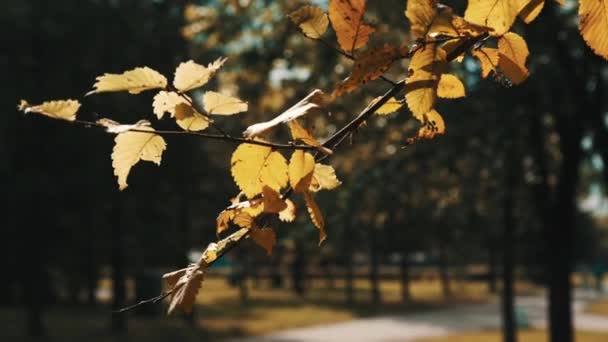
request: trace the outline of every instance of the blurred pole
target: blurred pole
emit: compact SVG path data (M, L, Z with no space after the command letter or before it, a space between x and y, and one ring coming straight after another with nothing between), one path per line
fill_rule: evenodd
M410 267L408 259L408 252L403 249L402 254L400 261L401 288L402 300L404 303L411 302L410 275Z
M507 155L505 165L506 170L505 179L505 189L503 207L503 231L502 280L503 286L501 300L502 320L503 342L517 342L517 329L515 320L513 279L515 238L514 215L514 189L516 186L516 174L518 171L518 162L515 153L515 147L512 142L507 148Z
M443 237L439 237L439 259L438 264L440 281L443 295L444 298L447 299L451 297L451 286L449 276L449 265L447 247Z
M371 289L371 295L372 303L376 305L380 304L381 300L381 295L379 285L379 268L380 260L378 248L378 241L377 236L378 232L375 231L375 227L368 228L369 232L369 251L370 263L369 278Z
M124 207L126 203L124 196L126 194L115 194L115 198L112 216L114 220L111 229L111 255L112 277L112 310L115 311L125 307L126 305L126 298L125 249L125 223ZM126 313L113 313L111 320L111 329L114 334L124 334L127 329Z

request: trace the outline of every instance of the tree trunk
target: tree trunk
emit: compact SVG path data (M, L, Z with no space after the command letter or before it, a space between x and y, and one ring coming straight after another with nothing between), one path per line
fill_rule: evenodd
M112 277L112 292L113 296L112 305L112 310L116 311L126 306L126 280L125 265L126 261L125 254L125 230L126 224L124 214L125 199L117 195L113 212L114 222L111 229L111 255ZM111 321L111 329L114 334L122 334L126 332L127 326L126 315L123 313L113 313Z
M498 292L498 285L497 287L498 279L498 254L496 249L497 247L495 242L493 238L489 238L488 241L488 280L488 288L490 293L494 294Z
M514 287L513 280L515 233L514 220L514 189L516 186L516 177L518 161L514 154L516 148L512 145L507 153L506 164L507 169L506 171L505 194L503 206L503 239L502 272L502 280L503 286L501 299L503 342L517 342L517 329L515 320L514 301Z

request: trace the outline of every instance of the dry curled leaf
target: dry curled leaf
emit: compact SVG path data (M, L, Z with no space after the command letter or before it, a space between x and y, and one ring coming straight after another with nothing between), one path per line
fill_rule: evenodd
M344 51L349 53L366 45L369 40L369 36L374 32L374 28L364 22L363 17L366 7L366 0L330 0L329 5L329 17L333 28L336 34L340 48Z
M318 89L315 89L304 98L284 112L269 121L255 124L248 127L243 134L245 137L252 138L262 134L282 123L287 123L304 115L315 109L320 108L324 101L323 97L324 95L322 91Z
M314 39L318 39L326 32L329 22L327 15L322 9L317 6L308 5L302 7L288 15L292 22L300 28L305 36Z
M306 206L312 222L319 231L319 245L325 240L327 236L325 230L325 222L322 214L317 204L312 196L310 192L304 192L304 197Z
M132 130L140 129L144 127L148 127L152 124L146 120L140 120L134 124L121 124L113 120L106 118L102 118L98 120L97 119L96 123L101 126L105 127L107 132L110 133L118 134Z
M175 88L181 92L185 92L194 89L198 88L206 84L222 66L225 62L227 58L219 58L206 66L198 64L191 60L180 64L176 69L173 84Z
M115 139L115 144L112 154L112 165L114 169L114 173L118 179L119 189L123 190L128 186L127 182L127 178L132 167L141 160L150 161L160 166L163 151L166 149L166 144L163 138L159 135L155 134L153 127L144 127L139 128L150 132L134 132L130 131L118 134Z
M102 76L97 77L94 85L94 89L86 94L87 95L98 93L107 92L127 91L131 94L138 94L145 90L156 89L164 89L167 85L167 80L163 75L148 67L139 67L131 70L126 71L121 74L111 74L107 73Z
M21 100L17 108L26 114L29 113L36 113L44 115L51 118L72 121L76 120L76 115L81 105L79 101L70 99L68 100L63 100L47 101L37 105L30 105L26 100Z

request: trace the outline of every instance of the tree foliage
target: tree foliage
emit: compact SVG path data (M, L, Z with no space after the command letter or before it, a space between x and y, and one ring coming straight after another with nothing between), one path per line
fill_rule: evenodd
M526 64L529 53L525 38L510 30L519 16L524 23L531 23L545 6L544 1L526 0L469 0L462 17L451 8L432 0L407 0L404 12L414 44L401 46L384 43L373 47L370 40L383 40L365 16L367 0L330 0L327 14L318 6L307 5L289 14L289 18L304 36L332 47L339 54L354 61L349 77L332 86L331 93L315 89L295 104L269 120L251 125L239 136L228 134L220 124L220 118L249 111L249 104L229 93L203 89L228 61L222 57L203 65L191 60L177 65L172 84L165 76L149 67L139 67L119 73L99 76L88 95L110 92L125 92L132 94L156 90L151 106L157 120L174 121L175 130L155 129L153 123L143 120L133 124L122 124L109 118L87 121L76 118L81 102L74 100L54 100L32 105L23 100L17 107L25 113L35 113L88 126L97 126L116 136L112 155L112 164L120 190L126 189L129 172L141 160L160 164L166 147L165 135L190 135L238 144L231 156L230 172L240 192L231 199L231 205L219 213L216 222L217 235L225 237L209 245L197 263L163 276L168 289L165 295L170 297L169 314L177 309L190 311L209 266L245 238L249 238L271 255L277 237L270 225L276 225L276 218L283 222L293 222L298 212L307 212L313 225L318 229L320 244L327 238L326 223L321 209L313 195L320 190L334 190L341 184L333 167L325 163L343 143L354 136L374 114L385 115L398 111L405 103L419 124L416 133L402 141L405 146L446 133L446 125L436 106L439 99L454 99L466 96L465 84L450 69L450 63L461 61L464 55L476 57L484 78L491 76L505 85L522 84L530 75ZM333 105L373 80L381 80L392 86L384 95L375 99L357 116L329 137L317 137L302 123L305 117L314 115L328 117ZM595 53L608 59L608 42L604 31L607 25L605 1L580 0L581 34ZM402 80L395 82L384 76L390 68L399 68L402 60L409 60ZM288 142L277 142L272 139L273 130L282 128L292 136ZM290 199L295 195L301 195L305 210L298 209L300 202ZM336 45L327 38L330 25L337 40Z

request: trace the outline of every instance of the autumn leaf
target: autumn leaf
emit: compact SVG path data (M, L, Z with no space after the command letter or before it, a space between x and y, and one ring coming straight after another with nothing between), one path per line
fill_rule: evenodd
M325 230L325 222L322 214L317 204L312 196L310 192L304 192L304 197L306 206L312 222L319 231L319 245L325 240L327 236Z
M272 255L273 249L276 243L276 235L272 228L257 228L250 231L250 236L255 243L264 249L269 256Z
M159 120L163 117L165 113L169 113L172 118L175 114L175 107L179 104L189 104L188 100L179 94L175 92L164 91L160 91L153 99L153 113L157 116Z
M580 20L579 25L579 29L585 41L594 52L605 59L608 59L608 34L606 34L606 28L608 28L608 0L580 0L579 13Z
M414 38L424 38L426 34L437 14L437 12L433 0L408 0L406 4L406 9L405 14L410 23L410 29Z
M127 182L127 178L132 167L141 160L150 161L160 166L163 151L166 149L166 143L162 137L154 133L154 129L150 127L140 127L141 130L151 131L149 132L134 132L130 131L118 134L115 140L115 145L113 149L112 157L114 173L118 178L119 189L123 190L128 186Z
M232 155L231 162L231 173L236 183L246 196L251 199L262 192L263 185L268 185L272 190L279 191L288 184L288 167L286 159L278 152L274 151L269 147L245 143L238 146Z
M70 121L74 121L76 119L76 115L81 105L79 101L70 99L68 100L63 100L47 101L37 105L30 105L26 100L21 100L17 108L26 114L29 113L36 113L44 115L51 118Z
M437 85L441 75L446 67L446 54L442 49L432 45L424 48L415 52L410 61L408 69L409 75L406 81L406 101L414 116L420 120L424 114L430 111L434 106L437 96Z
M399 56L399 50L393 46L386 44L383 47L368 49L356 59L355 64L351 73L334 91L332 95L334 97L341 96L342 94L354 91L360 85L379 78L389 69L392 64Z
M248 104L244 102L237 98L225 95L216 92L210 91L206 91L203 97L204 109L208 114L217 115L232 115L238 113L243 112L248 110Z
M206 67L202 65L198 64L191 60L180 64L176 69L173 84L175 88L181 92L185 92L205 85L223 65L227 59L225 58L219 58L210 64Z
M468 3L464 18L468 21L476 24L490 27L495 30L490 33L495 36L501 36L510 30L519 12L520 6L520 0L469 0Z
M232 209L225 209L219 213L216 219L216 233L218 236L223 232L229 228L229 224L231 223L234 218L236 211Z
M286 209L287 205L285 201L281 198L279 193L268 186L264 185L262 190L263 198L263 202L264 212L271 213L278 213Z
M318 89L315 89L304 98L284 112L269 121L255 124L248 127L243 134L246 137L251 138L256 137L266 132L279 124L289 122L305 115L311 111L320 108L324 101L324 95L322 91Z
M544 6L544 0L521 0L519 13L519 17L527 24L531 23L541 12Z
M440 36L458 37L471 36L475 36L491 30L489 27L474 24L459 16L454 15L453 10L449 7L432 0L408 0L405 13L410 23L412 35L417 39L433 38Z
M500 69L509 79L514 84L520 84L530 75L526 67L526 60L529 54L527 45L524 39L515 33L509 32L500 38L498 42L498 51L499 55L498 60L498 65Z
M449 74L442 74L439 81L437 93L438 97L451 99L463 97L465 96L465 89L464 85L455 75Z
M98 120L95 123L106 128L106 131L109 133L118 134L133 130L143 129L142 128L151 126L150 122L146 120L140 120L134 124L121 124L113 120L106 118L102 118Z
M339 45L343 51L350 53L357 49L366 45L370 35L374 32L374 28L363 22L363 17L366 7L366 0L330 0L329 5L329 17L337 37Z
M405 102L395 99L397 98L391 97L388 101L375 111L376 114L381 115L385 115L390 114L396 112L400 109L401 109L404 103Z
M284 222L292 222L295 220L296 214L296 207L292 200L286 199L285 202L287 206L285 209L280 212L279 213L279 219Z
M327 15L322 9L316 6L307 5L309 6L304 6L288 15L292 22L300 28L305 36L314 39L318 39L326 32L329 22Z
M315 166L315 159L312 154L299 150L293 152L289 165L289 178L290 186L297 192L302 192L307 191L312 179Z
M238 225L239 227L246 228L254 228L255 226L254 217L251 215L245 212L237 212L234 217L233 220L234 224Z
M330 155L334 152L332 150L325 147L305 128L296 120L292 120L287 123L290 129L291 135L294 140L299 140L307 145L318 148L324 154Z
M145 90L156 89L164 89L167 85L167 80L163 75L148 67L140 67L127 71L121 74L105 74L96 78L96 82L93 87L95 88L86 94L87 95L105 92L110 92L127 91L131 94L138 94Z
M332 190L338 187L341 183L337 178L334 168L328 165L317 163L315 166L311 182L308 190L312 192L317 192L323 190Z
M498 54L498 50L494 48L488 48L482 47L484 48L477 49L472 51L472 55L479 60L483 78L487 78L490 73L495 72L496 68L498 65L498 61L499 57Z
M185 103L181 103L176 106L174 110L175 114L176 122L181 128L187 131L200 131L206 129L212 121L207 117L198 112L198 111L189 104Z
M431 139L438 135L444 134L445 130L445 124L443 119L441 115L435 110L431 110L423 116L423 126L419 129L418 134L418 138L423 139Z
M183 274L175 283L172 288L173 291L170 297L170 301L168 309L168 314L172 314L176 309L180 309L184 312L188 313L191 312L197 295L202 285L205 272L196 265L194 265L187 268ZM171 277L171 274L166 274L162 277L171 280L167 281L167 285L174 281L175 276Z

